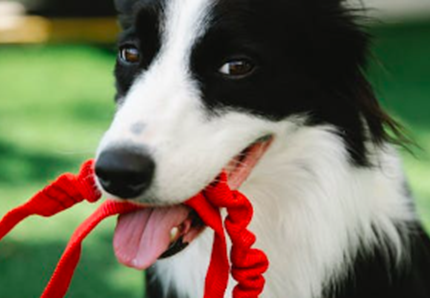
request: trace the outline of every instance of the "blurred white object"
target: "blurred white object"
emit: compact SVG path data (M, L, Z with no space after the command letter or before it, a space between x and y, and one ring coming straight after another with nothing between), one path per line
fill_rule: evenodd
M26 11L24 6L20 3L8 1L0 1L0 17L20 16L24 15Z
M49 28L49 24L42 18L34 16L30 17L25 17L26 9L22 4L16 2L6 1L0 1L0 44L5 43L38 43L46 41L48 37Z
M371 17L383 20L393 21L397 21L419 19L426 19L430 20L430 0L365 0L362 1L368 10L367 14ZM357 0L351 0L356 2L357 4Z

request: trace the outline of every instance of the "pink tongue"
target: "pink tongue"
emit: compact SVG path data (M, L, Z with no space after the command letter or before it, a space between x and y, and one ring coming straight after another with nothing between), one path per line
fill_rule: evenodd
M122 215L119 217L114 237L114 248L116 256L119 262L129 267L141 270L146 269L156 262L159 257L167 250L170 244L170 232L173 228L182 224L189 217L190 209L184 206L180 205L175 207L163 208L150 208L144 209L128 214Z

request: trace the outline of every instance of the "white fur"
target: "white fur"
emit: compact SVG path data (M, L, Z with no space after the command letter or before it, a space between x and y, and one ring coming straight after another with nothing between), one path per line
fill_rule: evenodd
M251 200L255 208L255 218L251 227L258 237L257 247L265 249L272 263L267 275L267 287L262 297L322 298L321 291L327 278L341 275L355 256L359 241L370 247L378 240L372 227L378 228L377 233L386 237L386 245L401 255L400 237L394 225L411 221L414 216L401 192L404 180L400 163L392 148L375 149L373 161L381 166L370 169L359 169L350 164L344 144L331 126L307 127L300 118L273 122L246 113L224 110L221 116L209 117L201 102L198 86L191 78L188 64L192 45L204 34L212 0L170 0L167 9L162 49L152 67L139 77L119 109L112 125L99 148L99 152L111 146L119 146L134 143L146 146L151 150L156 162L156 171L152 188L139 200L156 199L165 204L181 203L198 192L214 179L222 169L236 155L258 138L272 133L276 140L241 189ZM210 232L206 232L185 251L175 257L156 263L156 270L165 288L173 287L182 297L197 298L203 297L203 287L212 241ZM146 129L140 134L133 133L132 126L137 123L143 123Z
M370 248L374 245L385 245L399 254L403 253L400 237L394 225L412 221L414 216L402 194L403 178L400 163L392 149L387 147L385 151L380 151L375 158L381 166L372 170L355 168L349 164L343 143L329 127L308 128L299 126L291 132L291 126L286 122L279 125L276 142L253 172L251 176L241 189L251 200L255 208L255 217L251 227L258 237L257 246L265 250L272 261L270 269L266 275L267 285L263 297L269 298L274 297L319 298L325 281L329 278L334 278L345 272L354 257L360 241ZM172 286L186 297L202 297L205 272L211 243L209 234L194 243L183 253L171 259L157 263L156 267L160 278L167 288ZM387 243L379 243L372 225L377 228L379 234L386 237Z

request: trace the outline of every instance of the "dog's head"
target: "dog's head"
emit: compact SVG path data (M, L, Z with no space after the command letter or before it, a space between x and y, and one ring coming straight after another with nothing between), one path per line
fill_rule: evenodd
M358 166L365 166L367 162L366 142L382 143L387 137L382 126L391 123L379 107L363 74L368 41L367 35L360 30L340 0L116 0L123 31L120 37L116 70L118 111L99 148L96 171L103 189L111 195L154 206L170 206L180 204L203 189L216 178L223 169L228 170L232 187L239 188L245 180L253 178L268 157L295 141L290 136L304 127L327 126L340 139L351 162Z

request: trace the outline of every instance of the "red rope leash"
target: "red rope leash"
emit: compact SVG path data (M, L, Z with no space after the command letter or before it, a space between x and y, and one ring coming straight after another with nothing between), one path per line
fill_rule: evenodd
M251 203L239 191L231 191L227 184L227 177L223 174L217 184L209 187L185 203L196 211L208 227L215 231L215 235L211 259L206 278L204 298L220 298L224 297L228 282L230 267L227 252L226 240L220 208L227 208L228 215L225 224L228 233L232 241L231 261L232 275L238 283L233 292L233 298L257 298L263 290L265 281L262 275L268 268L269 263L265 255L262 251L251 248L257 238L246 229L252 219L253 211ZM34 196L30 201L8 213L0 222L0 240L20 222L30 215L37 215L47 217L52 216L85 200L92 202L97 201L101 195L95 186L93 168L93 161L84 163L79 175L66 174L59 177L56 181ZM88 235L101 221L110 216L132 212L142 208L132 204L107 201L98 208L95 213L82 224L73 235L50 281L41 297L46 298L61 298L65 296L81 254L83 241Z
M107 201L99 207L93 215L86 220L74 233L59 262L52 276L50 281L42 294L41 298L57 298L64 297L67 292L75 270L79 261L82 249L82 242L88 235L100 222L108 217L120 214L124 214L138 210L141 207L127 203L118 203L111 201Z
M256 242L256 236L247 229L248 225L250 224L253 216L253 208L250 202L244 195L237 191L231 191L227 184L227 177L226 176L221 179L226 183L219 185L215 188L209 190L207 195L216 206L221 207L226 207L228 215L226 219L225 225L232 242L231 261L232 259L232 273L233 277L238 283L233 292L233 298L259 297L265 285L265 280L262 274L267 271L269 264L267 257L262 250L252 249L252 245Z
M231 260L232 264L232 273L233 277L238 283L234 289L233 298L257 298L264 289L265 281L263 273L267 271L269 264L268 260L264 252L251 248L257 238L247 228L252 219L253 213L253 208L250 202L244 195L237 191L231 191L227 183L227 177L225 173L220 176L220 182L213 186L209 186L204 192L189 200L186 204L195 210L206 224L215 231L215 238L210 266L206 277L205 298L223 298L228 279L229 271L228 259L224 255L226 251L225 237L219 208L227 208L228 215L226 219L225 225L232 242Z
M14 209L5 215L0 224L0 240L14 228L19 223L26 218L33 215L48 217L55 215L85 200L92 202L96 202L101 196L95 185L93 170L93 161L87 161L81 168L80 173L76 176L69 173L61 175L58 179L37 194L26 203Z

